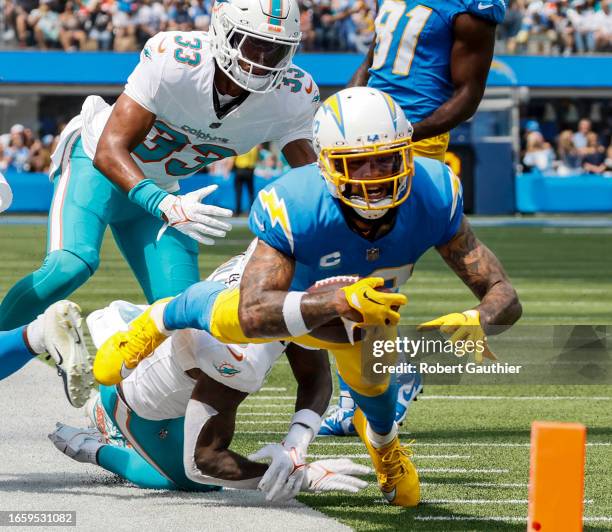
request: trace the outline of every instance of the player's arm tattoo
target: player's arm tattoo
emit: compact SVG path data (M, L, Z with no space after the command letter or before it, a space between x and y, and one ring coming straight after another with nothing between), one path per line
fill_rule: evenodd
M94 166L110 180L127 193L141 181L145 179L144 174L131 155L132 150L136 148L145 138L155 121L155 115L137 103L124 93L118 98L99 140L93 162Z
M260 240L246 266L240 285L239 321L245 336L253 338L281 338L290 336L283 315L283 305L293 278L295 267L295 260ZM339 316L342 311L350 312L350 308L342 294L336 291L314 294L306 294L301 301L302 316L307 327L311 330Z
M238 407L248 394L228 387L216 381L202 373L196 384L192 393L192 399L199 401L214 408L218 413L210 418L203 426L198 436L194 454L195 465L205 475L219 480L238 481L253 479L251 486L247 483L243 487L255 489L261 477L267 469L267 465L251 461L245 457L229 449L235 430L235 420Z
M502 265L493 252L477 239L467 220L464 216L459 230L451 240L437 249L446 262L471 290L481 302L476 308L480 313L482 327L489 325L509 326L515 323L521 315L522 308L515 290L509 280Z
M295 411L310 409L321 415L326 411L330 401L333 387L327 351L321 350L309 350L292 343L287 346L286 355L298 386L296 397Z
M495 24L466 13L462 13L455 18L453 29L454 37L450 62L451 79L454 87L453 95L430 115L418 123L414 123L413 142L445 133L449 131L472 116L476 110L483 96L487 77L492 60L495 40Z

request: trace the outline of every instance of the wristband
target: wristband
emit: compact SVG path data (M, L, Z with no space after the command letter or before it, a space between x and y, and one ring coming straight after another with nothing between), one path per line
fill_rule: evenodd
M302 409L295 413L291 421L289 431L284 441L285 447L295 447L301 449L305 452L308 446L318 433L322 422L321 417L315 411L308 409Z
M135 203L154 216L161 219L162 215L159 206L163 199L167 197L169 193L163 190L150 179L146 179L141 181L129 191L128 198Z
M305 324L301 311L301 299L307 293L303 292L299 292L293 291L288 293L284 300L283 309L283 317L288 331L292 337L300 337L311 331Z

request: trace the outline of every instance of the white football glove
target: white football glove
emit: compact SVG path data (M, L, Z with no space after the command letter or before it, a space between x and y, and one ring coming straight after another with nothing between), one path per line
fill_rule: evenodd
M264 492L268 501L285 501L294 498L302 488L304 481L306 464L304 454L300 449L295 447L288 448L280 444L269 444L248 457L252 462L267 458L271 459L269 467L259 482L258 489Z
M368 486L368 482L356 477L359 476L369 474L373 472L371 468L367 466L355 463L346 457L341 459L332 459L320 460L307 464L306 471L302 487L302 491L314 492L339 491L354 493Z
M183 195L177 196L170 194L161 201L159 208L164 215L167 225L176 229L202 244L213 245L215 240L204 235L223 238L232 227L229 223L219 220L215 217L231 217L233 213L228 209L201 203L203 199L215 191L219 186L211 185ZM158 239L164 232L166 225L160 232Z

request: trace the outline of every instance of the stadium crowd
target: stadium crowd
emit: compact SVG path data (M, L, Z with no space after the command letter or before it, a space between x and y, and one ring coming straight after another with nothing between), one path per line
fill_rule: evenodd
M14 124L8 133L0 134L0 172L44 172L48 172L51 162L51 156L58 140L60 135L47 134L39 136L32 129L21 124ZM266 179L273 179L278 177L288 169L288 165L282 154L275 145L267 143L257 148L254 164L255 173L260 177ZM209 173L228 178L235 169L235 158L226 158L206 168ZM64 124L60 124L59 131L63 128Z
M201 30L206 31L209 25L212 0L5 0L0 19L0 46L36 47L41 49L134 51L140 49L148 38L161 31L177 30L182 31ZM374 0L300 0L303 50L367 51L374 34Z
M527 120L523 137L524 149L521 161L523 171L539 172L543 174L563 176L581 174L594 174L612 177L612 143L609 135L596 132L593 128L591 120L584 118L579 120L576 129L562 129L550 143L546 140L539 123L534 120Z
M0 46L36 47L41 49L134 51L139 49L149 37L160 31L169 30L208 30L212 0L4 0L0 21ZM612 51L612 14L609 0L509 0L506 18L498 30L497 53L571 54ZM301 10L302 48L306 51L347 51L366 52L373 38L374 32L375 0L299 0Z
M612 140L609 132L600 126L599 132L594 130L591 120L584 118L578 121L575 128L552 133L546 130L545 124L532 119L524 123L523 150L520 162L523 171L534 171L546 174L562 176L581 174L597 174L612 177ZM8 133L0 135L0 172L48 172L52 153L58 138L50 133L39 137L32 129L19 124L14 124ZM258 149L258 154L255 166L255 174L265 179L273 179L281 175L288 167L282 153L273 145L266 144ZM235 171L235 158L228 158L208 166L209 173L227 178Z

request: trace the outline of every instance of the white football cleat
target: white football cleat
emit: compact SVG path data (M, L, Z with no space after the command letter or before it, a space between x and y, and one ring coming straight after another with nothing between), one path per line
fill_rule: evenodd
M97 457L97 453L100 448L105 445L103 435L96 429L76 428L57 422L55 431L49 434L48 436L58 450L70 458L82 463L90 463L98 466Z
M49 307L43 315L43 330L45 348L50 357L54 360L59 374L64 382L64 389L69 402L75 407L80 408L85 404L94 385L92 370L92 363L85 342L82 326L83 320L79 306L72 302L65 300L56 303Z

